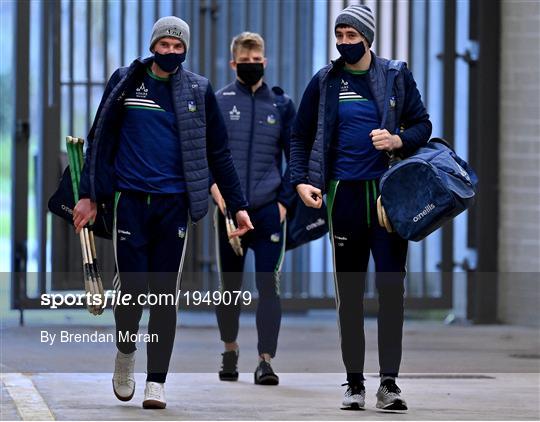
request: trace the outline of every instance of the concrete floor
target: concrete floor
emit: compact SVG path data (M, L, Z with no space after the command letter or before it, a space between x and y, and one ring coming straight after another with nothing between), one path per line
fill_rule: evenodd
M170 420L321 420L394 419L419 420L540 420L540 335L537 329L505 326L450 326L434 321L406 320L402 372L398 382L411 409L404 415L382 413L375 410L375 395L377 384L376 320L366 320L366 374L367 402L365 411L345 411L340 409L344 378L339 348L335 316L334 312L321 312L300 316L285 316L282 325L278 355L272 364L282 380L279 387L254 386L252 372L256 364L256 334L253 315L244 315L241 320L240 345L240 380L235 383L221 383L217 377L221 348L213 314L209 313L181 314L166 392L168 405L164 411L143 410L141 406L145 375L145 345L141 346L137 356L137 387L135 397L128 403L119 402L112 393L111 376L115 346L109 343L44 345L40 343L40 331L58 332L65 329L73 333L113 333L111 314L96 318L81 311L57 313L55 318L48 318L45 326L39 312L27 314L25 327L18 327L14 313L3 319L0 338L2 381L0 391L0 420L40 419L79 420L140 420L151 419Z

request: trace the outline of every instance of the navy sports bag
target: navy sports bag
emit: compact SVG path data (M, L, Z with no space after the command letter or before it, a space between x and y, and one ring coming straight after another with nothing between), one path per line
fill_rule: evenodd
M472 205L477 191L478 179L474 171L464 160L460 158L444 140L437 138L432 138L427 145L418 149L413 156L394 163L382 177L380 183L380 203L378 209L380 223L388 228L393 227L400 237L408 240L419 241L468 208Z
M323 201L322 207L319 209L307 207L297 194L293 206L287 212L287 225L286 250L291 250L305 244L324 236L328 231L328 219L326 206Z
M73 186L71 180L70 169L68 165L64 170L57 189L48 201L48 207L51 212L65 220L71 225L73 225L73 215L74 201ZM113 206L113 200L98 204L98 210L96 220L93 225L94 235L107 239L112 239L113 219L114 215Z

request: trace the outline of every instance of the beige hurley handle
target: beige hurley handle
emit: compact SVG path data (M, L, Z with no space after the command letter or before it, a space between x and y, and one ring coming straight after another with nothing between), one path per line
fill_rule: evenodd
M243 248L242 248L240 239L237 235L237 237L229 238L229 242L234 251L237 256L243 256ZM236 229L234 223L231 218L227 217L225 218L226 222L227 232L228 235L233 231Z
M237 229L230 214L225 206L225 221L226 229L230 245L237 256L243 256L243 250L239 236L233 238L229 237L230 233Z
M390 221L387 216L383 205L382 204L381 197L380 195L377 199L377 213L379 225L387 230L388 234L389 233L395 232L392 226Z
M88 261L91 272L91 287L93 298L97 295L101 296L102 305L93 305L93 315L100 315L103 311L103 302L104 298L102 294L101 279L94 262L95 253L93 250L91 243L90 230L85 227L82 231L84 235L85 250L88 257Z
M97 253L95 244L95 240L93 232L93 230L89 230L89 238L92 254L95 267L96 271L96 275L98 280L98 284L99 292L103 299L104 299L104 290L99 266L97 260Z
M90 267L88 258L86 245L84 233L83 229L79 234L80 239L82 256L85 291L91 295L95 293L90 271ZM87 309L91 314L96 315L95 311L94 306L88 303L87 305Z

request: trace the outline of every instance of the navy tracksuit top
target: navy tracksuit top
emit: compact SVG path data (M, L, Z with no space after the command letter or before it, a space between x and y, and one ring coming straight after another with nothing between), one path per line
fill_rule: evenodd
M288 207L294 197L294 191L289 180L288 171L283 172L283 152L289 158L290 132L295 115L294 103L278 88L270 89L265 83L252 94L251 89L237 80L216 92L216 98L224 119L228 134L229 146L242 188L250 205L250 209L254 210L276 200Z

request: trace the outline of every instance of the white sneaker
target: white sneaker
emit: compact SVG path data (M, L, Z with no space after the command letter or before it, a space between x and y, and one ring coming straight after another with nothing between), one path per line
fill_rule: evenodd
M166 407L166 403L164 391L164 383L150 382L146 382L146 386L144 394L143 408L148 409L163 409Z
M401 391L397 385L396 385L394 380L389 380L382 382L376 394L377 400L376 407L384 411L403 412L409 410L405 401L401 396Z
M132 399L135 391L135 378L134 374L135 356L135 352L129 354L125 354L119 351L118 350L115 361L115 371L112 380L114 393L119 400L124 401L128 401Z
M365 389L363 384L357 386L346 383L341 386L347 386L342 403L342 407L349 409L355 409L357 410L365 408Z

